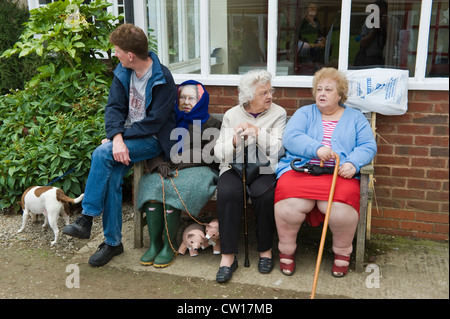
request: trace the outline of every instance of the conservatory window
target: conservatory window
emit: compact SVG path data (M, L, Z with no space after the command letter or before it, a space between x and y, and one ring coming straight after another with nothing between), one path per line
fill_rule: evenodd
M428 50L426 74L427 77L449 77L449 2L443 0L433 1L431 17Z

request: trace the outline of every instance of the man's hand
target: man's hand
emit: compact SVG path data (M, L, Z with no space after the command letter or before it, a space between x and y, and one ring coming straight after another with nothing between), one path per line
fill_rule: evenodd
M114 160L128 166L131 160L129 156L129 151L123 140L122 134L118 134L114 136L113 141L113 154Z

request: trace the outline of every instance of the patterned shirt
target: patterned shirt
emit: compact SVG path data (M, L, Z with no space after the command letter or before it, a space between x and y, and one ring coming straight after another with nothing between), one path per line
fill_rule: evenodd
M324 131L322 143L325 147L327 147L331 148L331 138L334 130L338 122L339 121L326 121L322 120L323 130ZM324 163L324 166L328 167L332 167L336 165L334 160L329 160ZM320 160L318 159L315 158L311 159L310 164L316 165L320 165Z

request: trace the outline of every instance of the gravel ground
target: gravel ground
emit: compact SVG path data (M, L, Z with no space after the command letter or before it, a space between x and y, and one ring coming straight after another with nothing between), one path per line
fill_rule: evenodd
M27 243L29 248L50 250L54 255L64 258L77 252L86 242L62 234L62 230L64 226L64 222L63 218L59 218L58 224L60 231L60 237L57 244L51 247L50 242L54 239L54 234L50 226L43 228L42 225L44 221L43 215L38 215L38 220L33 223L30 217L24 230L20 233L17 232L21 226L22 220L21 216L14 214L0 214L0 249L9 248L18 243ZM91 235L91 238L93 238L102 232L102 227L101 218L94 218ZM123 204L123 220L125 221L133 218L133 208L131 204ZM79 216L80 211L78 207L72 207L72 214L69 221L72 222Z

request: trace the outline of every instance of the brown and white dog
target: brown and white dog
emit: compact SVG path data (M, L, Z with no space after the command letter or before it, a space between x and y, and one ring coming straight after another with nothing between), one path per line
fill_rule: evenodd
M22 207L23 211L22 222L22 226L18 231L19 233L24 230L29 214L31 214L33 221L36 221L37 214L42 214L46 217L42 228L49 224L54 233L54 239L51 243L52 247L57 241L59 236L58 221L60 213L63 217L66 225L69 225L69 214L70 212L68 203L76 204L82 201L84 194L82 194L75 199L70 198L59 188L48 186L31 186L23 194L21 200L22 201L17 203Z

